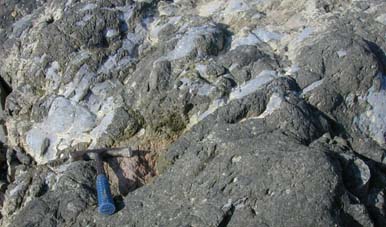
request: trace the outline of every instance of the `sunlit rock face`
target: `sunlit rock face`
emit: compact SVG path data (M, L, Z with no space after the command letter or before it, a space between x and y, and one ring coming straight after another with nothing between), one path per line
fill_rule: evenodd
M71 0L29 1L2 0L0 7L0 226L308 226L386 226L386 218L384 209L386 129L386 5L384 1L286 0L214 0L207 1L97 0L75 1ZM70 154L78 150L131 146L133 153L119 157L103 156L118 212L110 217L102 217L97 214L95 187L95 163L87 156L86 160L66 161Z

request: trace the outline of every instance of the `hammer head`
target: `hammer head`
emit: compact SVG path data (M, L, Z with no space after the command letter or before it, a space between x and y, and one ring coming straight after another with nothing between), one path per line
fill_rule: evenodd
M106 156L115 157L132 157L133 153L131 148L127 147L128 148L107 148L93 149L78 151L72 152L70 153L71 159L72 161L81 160L87 160L96 159L96 155L98 155L102 158Z

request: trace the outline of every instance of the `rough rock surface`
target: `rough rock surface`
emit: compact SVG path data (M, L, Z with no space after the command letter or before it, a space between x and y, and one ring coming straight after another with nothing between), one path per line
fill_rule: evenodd
M385 194L386 184L386 32L386 3L381 0L360 1L312 0L213 0L207 1L185 0L166 1L142 0L88 0L82 1L64 0L30 1L0 0L0 225L9 226L320 226L386 226ZM106 169L118 211L108 218L97 214L95 183L96 172L93 160L60 161L76 150L131 146L134 151L130 157L106 158Z

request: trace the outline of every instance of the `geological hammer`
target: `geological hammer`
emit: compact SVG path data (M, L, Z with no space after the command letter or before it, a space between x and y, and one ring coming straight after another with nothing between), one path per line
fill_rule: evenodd
M94 149L86 150L71 152L68 156L50 163L49 164L54 166L59 165L68 160L74 161L83 159L84 160L95 159L96 163L97 176L96 180L96 184L98 205L98 210L100 214L106 215L110 215L114 213L116 209L111 194L109 182L107 178L106 174L104 170L102 156L105 155L118 157L117 156L133 157L133 151L129 148L102 148L100 149Z

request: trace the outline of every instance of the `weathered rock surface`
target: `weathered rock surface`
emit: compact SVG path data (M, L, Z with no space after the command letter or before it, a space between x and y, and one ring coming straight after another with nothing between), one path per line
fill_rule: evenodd
M29 1L0 0L0 225L9 226L319 226L386 226L384 195L386 186L385 164L386 134L386 4L382 0L360 1L311 0L261 0L162 1L100 0L73 1L66 0ZM106 168L118 210L112 217L102 217L97 212L94 162L90 160L63 162L70 152L82 149L131 146L135 151L132 157L106 158Z

